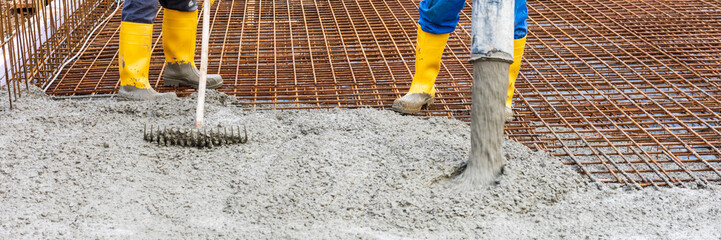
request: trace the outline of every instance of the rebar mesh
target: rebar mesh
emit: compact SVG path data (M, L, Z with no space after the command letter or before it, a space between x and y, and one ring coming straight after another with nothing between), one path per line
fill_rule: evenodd
M115 13L119 13L121 0L26 0L22 1L4 1L0 6L0 86L7 85L9 105L12 110L12 102L21 95L20 86L24 84L27 89L29 83L39 84L54 78L62 64L70 60L81 51L92 35Z
M517 118L506 126L508 136L534 149L549 151L591 178L604 182L620 183L638 187L651 186L721 183L721 78L721 2L699 0L665 0L643 1L613 0L532 0L528 2L530 31L514 106ZM220 91L236 96L251 107L274 107L287 109L372 107L386 109L408 89L413 72L418 0L309 0L305 1L217 0L212 10L212 29L209 73L220 73L226 81ZM115 15L93 39L81 56L62 70L57 80L47 84L48 93L58 95L86 95L115 93L118 86L117 62L119 14ZM424 111L424 115L469 119L472 66L467 62L470 34L470 1L468 1L457 30L451 35L438 79L436 104ZM192 89L163 87L161 78L164 67L160 23L163 16L160 10L155 26L154 48L150 72L151 84L161 91L175 91L184 96Z

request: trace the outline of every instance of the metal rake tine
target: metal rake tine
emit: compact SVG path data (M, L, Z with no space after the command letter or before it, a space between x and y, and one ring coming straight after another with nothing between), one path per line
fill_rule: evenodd
M227 128L225 128L224 126L223 131L224 132L221 137L220 135L219 142L221 146L223 145L226 145L228 143L227 138Z
M155 142L159 144L159 136L157 131L154 132L153 130L154 130L152 125L151 124L150 130L151 138L151 142Z
M237 143L243 143L243 136L240 130L241 130L239 125L238 127L237 125L236 129L236 133L235 140Z
M165 128L165 137L164 135L165 141L165 146L169 146L171 142L172 139L170 135L171 135L171 131L167 128Z
M213 144L216 145L220 145L220 129L215 129L217 130L213 133L215 134L210 134L214 137L212 137L213 141Z
M247 127L245 125L244 128L244 137L242 141L240 142L244 144L247 143L248 139L247 131Z
M199 138L200 138L199 134L199 130L197 129L196 128L192 137L193 145L193 146L197 146L196 147L200 146L200 142Z
M177 131L175 127L171 127L170 132L171 141L171 145L177 145L178 141Z
M213 142L213 136L212 138L213 133L212 129L209 130L210 134L206 137L208 138L207 141L208 148L212 148L214 147Z
M204 129L204 137L203 135L204 143L204 147L208 147L210 143L210 139L207 133L207 129Z

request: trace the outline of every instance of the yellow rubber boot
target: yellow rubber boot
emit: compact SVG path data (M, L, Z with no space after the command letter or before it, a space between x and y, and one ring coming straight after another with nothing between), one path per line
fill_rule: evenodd
M512 102L515 89L515 83L520 71L520 67L524 52L526 41L526 37L514 40L514 56L513 54L514 62L510 65L509 74L509 85L507 94L506 107L506 122L513 120Z
M159 93L152 89L148 79L149 65L152 46L152 37L153 25L140 23L126 22L122 22L120 31L119 60L120 86L118 93L118 97L130 100L144 100L160 98L172 98L176 97L175 93Z
M402 113L410 114L419 112L423 106L428 105L433 103L435 92L434 84L437 76L440 70L442 55L450 34L434 34L423 31L419 25L418 30L415 69L415 74L408 93L402 97L395 100L392 107L393 110Z
M197 32L198 11L189 12L185 12L169 9L165 9L163 23L163 47L167 65L163 77L165 86L185 86L197 88L199 84L200 74L196 67L194 60ZM221 76L216 74L207 74L206 88L213 89L221 87L223 82Z

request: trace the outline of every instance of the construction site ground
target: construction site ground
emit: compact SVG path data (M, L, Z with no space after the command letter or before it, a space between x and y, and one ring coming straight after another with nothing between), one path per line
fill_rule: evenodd
M0 113L4 126L0 141L0 235L1 239L78 238L242 238L249 239L268 238L331 239L346 238L379 239L431 238L440 239L581 239L721 239L721 192L717 185L687 183L684 188L676 187L633 189L628 185L593 182L545 151L534 151L515 141L505 142L506 169L497 185L474 190L456 187L451 177L466 158L470 147L468 122L440 117L425 118L400 115L388 110L365 109L343 110L249 110L237 106L236 99L211 90L208 97L207 124L214 127L247 126L250 141L246 144L207 149L157 146L142 140L143 125L192 126L195 97L153 102L120 102L110 98L86 100L53 100L33 86L17 102L13 114ZM0 98L7 98L7 89L0 89Z
M394 100L406 93L414 73L419 0L304 0L298 1L216 0L211 9L209 73L223 76L224 86L210 92L206 112L208 127L248 127L249 143L206 149L158 146L143 141L143 126L192 127L195 114L195 88L164 87L163 10L159 9L154 27L149 76L151 86L161 92L175 92L183 98L153 102L122 102L112 98L119 88L118 53L122 0L55 0L42 9L19 11L0 4L0 21L5 35L0 41L0 189L0 239L85 238L156 239L160 238L437 239L721 239L721 54L721 1L700 0L529 0L528 38L513 101L514 119L505 125L505 172L496 185L472 190L461 187L452 180L470 151L472 65L469 61L472 7L469 0L446 47L436 85L436 102L417 115L399 115L389 109Z
M677 186L701 182L705 185L719 185L721 179L721 48L721 2L701 0L545 0L529 1L528 38L513 103L516 118L506 124L505 133L509 138L535 150L547 151L567 165L581 169L583 175L601 182L627 185L635 188ZM219 91L238 98L248 108L301 109L362 108L389 109L394 100L407 92L414 72L419 0L320 0L298 1L217 0L211 9L209 73L221 75L225 80ZM36 78L47 94L57 96L105 96L116 93L119 87L118 54L121 5L107 0L80 9L66 26L76 27L69 41L78 43L67 48L53 44L63 40L63 30L50 39L45 52L69 51L70 61L40 54L22 69ZM437 90L435 103L421 112L420 116L440 116L470 121L472 64L468 61L471 35L471 1L467 0L456 30L450 36L435 86ZM173 91L184 97L195 92L192 88L165 87L162 77L166 68L161 27L164 12L161 8L156 17L149 76L151 85L160 92Z

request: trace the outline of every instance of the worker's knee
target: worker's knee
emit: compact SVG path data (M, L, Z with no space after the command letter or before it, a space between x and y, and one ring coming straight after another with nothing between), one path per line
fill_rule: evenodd
M198 8L197 1L195 0L160 0L160 4L165 8L179 11L188 12L196 11Z
M420 13L419 23L423 31L435 34L442 34L449 33L454 31L459 20L459 13L463 8L465 4L465 0L423 0L419 5L419 15Z
M520 39L526 36L528 31L527 19L528 17L527 0L515 0L515 4L514 33L514 39Z
M127 22L141 23L152 24L154 20L157 13L158 7L158 0L125 0L121 16L122 21Z

